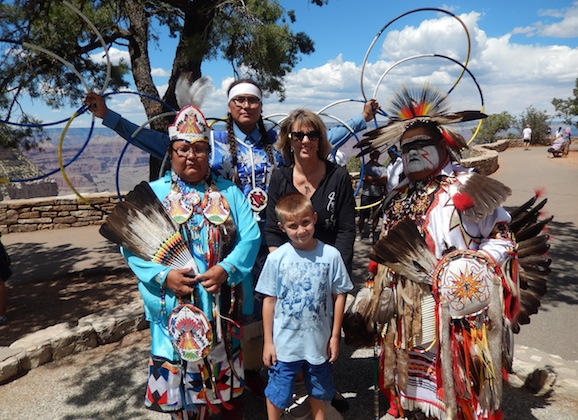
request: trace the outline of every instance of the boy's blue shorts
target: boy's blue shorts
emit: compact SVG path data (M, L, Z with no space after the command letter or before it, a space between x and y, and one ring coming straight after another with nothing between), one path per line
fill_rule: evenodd
M295 362L286 362L278 361L268 372L269 377L267 386L265 390L265 395L270 402L277 407L283 409L287 408L292 404L295 387L296 377L299 371L303 371L304 382L310 396L318 400L325 401L332 401L336 391L333 380L333 373L331 364L328 361L320 365L313 365L303 360Z

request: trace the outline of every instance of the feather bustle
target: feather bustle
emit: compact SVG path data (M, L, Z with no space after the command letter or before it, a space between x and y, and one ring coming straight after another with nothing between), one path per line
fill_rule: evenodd
M516 217L513 217L509 225L510 230L515 234L516 234L522 230L525 227L530 225L536 222L539 216L542 209L545 205L547 203L547 199L543 199L540 203L522 212L516 212Z
M549 238L549 235L544 234L519 242L518 245L518 254L519 258L524 258L530 255L543 255L548 252L550 246L548 242Z
M542 220L529 225L520 229L516 236L516 241L523 241L530 238L538 235L544 229L547 224L553 220L553 216L548 217Z
M437 264L437 260L428 247L418 230L414 222L409 219L404 219L398 223L388 231L386 235L380 238L376 243L370 253L370 258L382 264L387 266L397 273L407 278L417 282L430 281L427 277L433 270Z
M457 177L462 184L458 189L457 196L466 195L472 200L473 205L465 209L462 213L466 219L474 221L480 220L492 214L496 209L502 205L511 193L511 189L495 179L473 172Z
M547 278L551 271L550 267L552 260L545 255L549 249L549 236L545 232L549 223L553 220L553 216L538 220L548 199L543 199L537 203L542 193L538 190L535 195L522 205L509 212L513 220L508 225L517 242L519 293L519 310L514 316L511 328L514 333L518 333L521 325L530 323L530 316L537 313L540 306L540 300L547 292Z

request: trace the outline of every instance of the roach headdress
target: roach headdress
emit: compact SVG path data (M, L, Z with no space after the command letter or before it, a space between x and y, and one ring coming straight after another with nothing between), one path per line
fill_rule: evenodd
M479 111L470 111L450 112L447 100L447 93L443 93L427 85L420 88L412 89L404 86L395 95L390 106L389 113L390 120L388 124L368 132L356 146L363 149L357 156L363 156L376 149L384 151L399 142L404 132L412 126L431 124L437 128L447 143L450 152L458 153L467 146L465 139L459 134L446 127L447 125L486 118L487 115Z

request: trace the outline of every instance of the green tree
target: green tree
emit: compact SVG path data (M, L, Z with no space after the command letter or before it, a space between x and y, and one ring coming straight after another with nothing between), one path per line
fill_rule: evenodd
M160 46L172 64L171 74L163 100L176 109L175 86L181 75L191 82L203 76L202 65L205 60L225 59L230 63L232 75L252 77L262 85L267 92L276 92L284 99L283 79L297 63L303 54L311 54L314 50L314 43L305 33L292 31L291 26L295 21L295 11L283 9L278 0L115 0L103 1L69 0L91 20L102 35L106 44L128 49L131 63L121 63L112 67L109 88L113 90L128 85L127 77L131 72L137 91L159 99L160 95L153 81L148 49L159 46L158 30L168 30L171 37L178 39L176 48L171 52L164 46ZM20 101L24 92L34 99L40 99L57 108L67 102L78 105L85 93L79 79L71 69L46 54L31 48L22 49L23 41L57 53L80 73L91 87L102 86L106 76L106 65L95 63L90 54L102 53L102 45L90 26L60 0L17 0L8 4L0 2L0 41L8 52L0 63L0 109L5 120L15 121L24 117ZM146 114L150 118L164 111L158 102L143 96L141 100ZM165 131L170 119L153 121L153 128ZM329 0L307 0L318 7L327 4Z
M525 109L527 110L520 116L517 128L520 132L520 139L522 136L522 130L527 124L531 126L532 132L531 144L538 145L550 145L550 139L548 132L551 121L546 111L539 111L531 106Z
M578 117L578 77L575 82L575 86L573 90L573 96L566 99L553 98L552 104L555 108L556 112L556 117L561 117L565 124L573 124L578 128L578 121L571 121L576 117Z
M515 118L507 112L505 111L498 114L491 114L482 123L480 130L475 141L477 143L490 143L495 141L499 132L504 132L510 129L515 122ZM474 128L471 132L475 132Z
M352 173L353 172L360 172L362 164L361 158L355 156L351 156L347 161L346 165L348 172Z

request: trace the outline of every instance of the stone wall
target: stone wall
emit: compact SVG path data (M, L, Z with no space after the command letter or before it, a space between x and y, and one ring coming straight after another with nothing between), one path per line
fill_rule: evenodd
M0 230L1 234L20 232L28 232L40 230L58 229L91 225L101 225L105 220L107 215L119 200L117 195L112 193L96 193L83 196L89 204L75 195L70 196L50 197L0 201Z
M467 168L475 168L479 173L488 176L499 169L498 156L499 152L506 150L510 145L510 140L501 140L491 143L473 146L473 149L480 153L481 155L461 160L460 165Z

